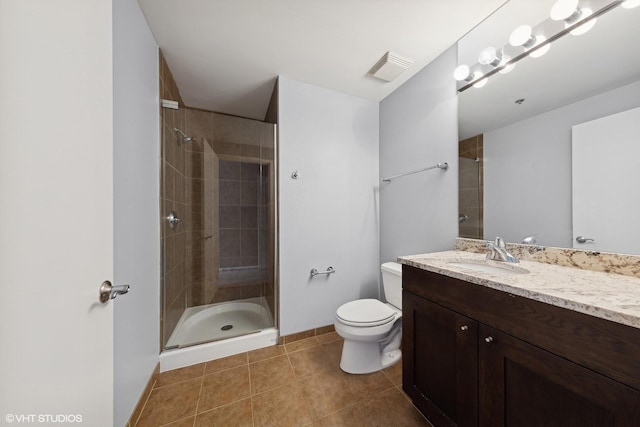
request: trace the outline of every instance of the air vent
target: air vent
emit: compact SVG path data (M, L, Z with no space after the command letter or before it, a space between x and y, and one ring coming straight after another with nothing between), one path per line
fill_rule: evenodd
M396 78L405 70L413 64L413 60L401 56L391 52L386 52L380 60L373 66L368 73L379 79L389 82Z

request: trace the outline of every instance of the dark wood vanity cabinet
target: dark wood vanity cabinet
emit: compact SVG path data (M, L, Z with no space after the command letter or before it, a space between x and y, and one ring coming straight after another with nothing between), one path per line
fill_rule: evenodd
M403 271L403 388L421 412L436 426L563 426L640 426L640 330L506 293L405 265Z
M477 382L478 378L477 361L477 322L467 317L403 290L403 386L405 391L413 400L418 409L436 426L445 425L477 425Z

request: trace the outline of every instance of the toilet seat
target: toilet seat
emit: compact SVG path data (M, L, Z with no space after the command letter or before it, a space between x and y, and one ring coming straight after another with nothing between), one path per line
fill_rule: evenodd
M374 299L361 299L346 303L339 307L336 312L336 316L339 321L347 325L358 327L370 327L383 325L392 321L396 318L397 311L393 310L389 305L385 304L378 300Z

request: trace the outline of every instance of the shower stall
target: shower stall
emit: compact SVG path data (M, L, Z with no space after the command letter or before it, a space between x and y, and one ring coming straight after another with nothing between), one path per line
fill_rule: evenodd
M161 346L164 352L209 343L249 336L269 330L275 335L277 294L276 279L277 234L276 225L276 140L274 124L182 107L176 108L175 103L166 103L162 110L161 213L162 221Z
M483 135L478 135L459 142L459 189L458 193L459 197L459 214L458 218L459 224L459 237L477 239L482 239L484 234L483 215Z

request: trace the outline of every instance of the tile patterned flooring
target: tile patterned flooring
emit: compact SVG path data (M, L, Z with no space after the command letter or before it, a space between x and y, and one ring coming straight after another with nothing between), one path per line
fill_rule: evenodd
M380 372L364 375L352 375L342 372L339 367L342 339L334 331L280 346L270 347L161 373L158 378L136 424L137 427L152 426L182 427L243 426L252 427L267 426L431 426L416 410L401 389L401 362Z

